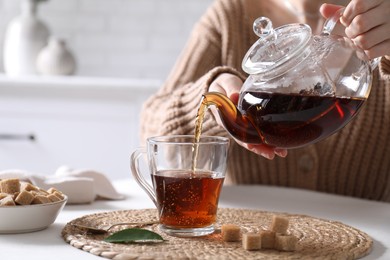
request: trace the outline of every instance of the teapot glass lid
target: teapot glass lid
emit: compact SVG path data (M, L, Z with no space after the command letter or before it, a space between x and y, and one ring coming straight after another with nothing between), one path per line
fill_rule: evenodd
M307 46L311 38L311 28L307 25L298 23L285 25L274 29L272 26L272 22L266 17L261 17L256 19L253 25L253 30L260 38L251 47L246 54L242 63L242 67L244 71L250 74L269 74L270 71L273 74L278 74L288 70L294 64L299 61L294 62L298 56L308 55L309 49Z

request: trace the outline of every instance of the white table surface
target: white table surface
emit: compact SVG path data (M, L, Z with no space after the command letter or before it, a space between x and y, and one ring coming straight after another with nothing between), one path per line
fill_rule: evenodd
M374 239L373 251L363 259L390 259L390 203L383 203L308 191L293 189L259 186L225 186L222 191L219 207L245 208L269 211L304 214L319 218L338 221L362 230ZM62 229L66 223L76 218L89 214L108 211L130 209L154 208L154 205L143 191L131 180L113 182L118 190L127 196L127 200L117 201L99 201L86 205L67 205L53 224L43 231L21 234L0 234L0 259L8 260L35 259L44 260L48 259L65 260L89 260L105 259L75 248L64 242L60 235Z

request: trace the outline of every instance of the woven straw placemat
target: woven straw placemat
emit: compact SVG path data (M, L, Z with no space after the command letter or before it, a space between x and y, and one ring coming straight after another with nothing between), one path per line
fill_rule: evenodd
M115 211L100 213L85 216L71 221L63 228L62 235L65 241L74 247L108 259L338 259L356 259L367 255L372 247L372 239L362 231L339 222L321 219L303 215L280 213L243 209L233 209L219 208L218 213L218 222L216 226L220 228L222 224L236 224L240 226L243 232L254 232L264 229L268 229L273 215L280 215L289 219L289 227L288 232L298 237L298 249L293 252L281 252L274 250L247 251L242 248L241 242L223 242L219 230L213 234L205 237L195 238L180 238L168 236L161 232L157 225L145 227L162 235L167 242L151 244L115 244L102 241L107 235L89 234L71 224L79 224L87 226L100 227L110 224L122 222L143 222L156 220L157 211L153 209ZM110 232L114 232L127 227L122 226L113 228Z

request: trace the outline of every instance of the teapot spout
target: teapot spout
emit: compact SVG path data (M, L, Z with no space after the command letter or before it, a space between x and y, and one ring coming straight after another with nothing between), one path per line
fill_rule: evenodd
M222 122L224 127L231 136L237 140L246 143L255 144L259 144L264 143L260 133L256 129L253 125L249 118L242 114L233 103L231 100L224 95L220 93L214 92L208 92L203 95L202 99L201 106L208 107L213 105L217 108L218 114Z

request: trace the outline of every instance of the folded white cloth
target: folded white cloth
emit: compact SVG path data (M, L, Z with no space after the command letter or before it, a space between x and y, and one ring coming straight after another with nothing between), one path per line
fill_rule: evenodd
M43 189L55 188L68 196L68 204L79 204L90 203L99 198L114 200L120 200L125 198L123 194L118 193L108 178L104 174L94 170L80 170L72 169L66 166L60 166L53 175L48 176L35 174L24 170L12 169L0 171L0 179L11 178L19 178L28 181L37 186Z

